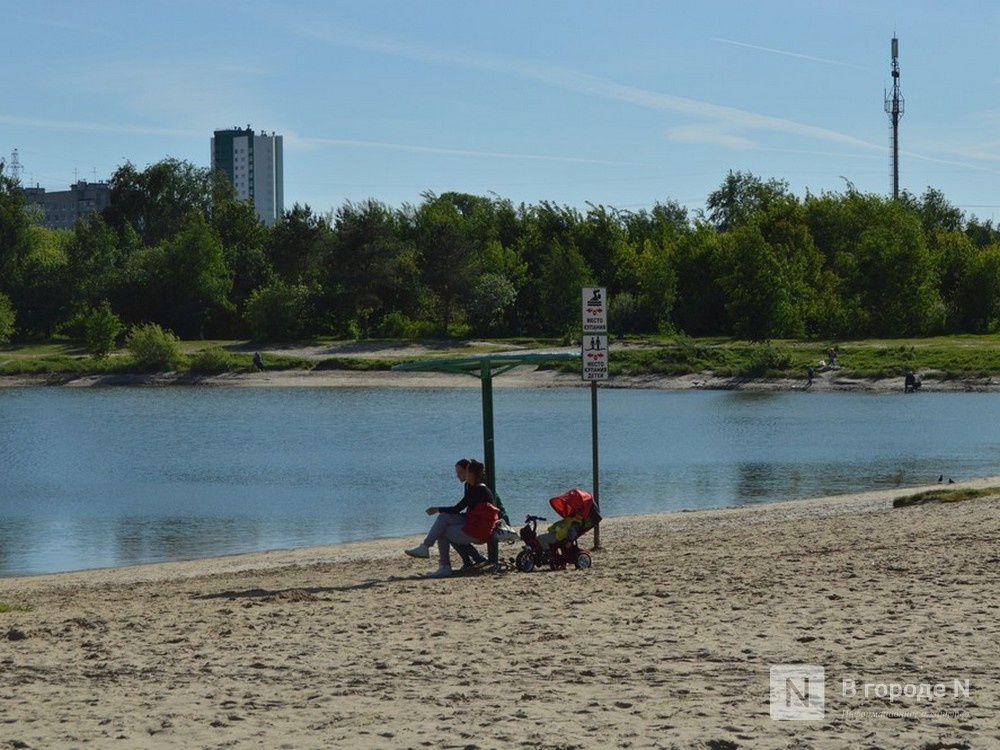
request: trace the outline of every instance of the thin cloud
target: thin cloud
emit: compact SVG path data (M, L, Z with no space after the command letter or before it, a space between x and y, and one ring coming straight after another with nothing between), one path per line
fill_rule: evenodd
M533 154L433 147L410 144L402 144L363 140L337 139L294 135L285 139L290 145L306 148L321 146L361 148L402 151L413 153L420 153L496 159L511 159L569 163L610 165L617 166L648 166L642 163Z
M863 70L867 70L868 68L847 62L818 57L772 48L722 38L712 37L711 41L784 56L815 62Z
M669 140L678 142L720 146L733 149L751 149L757 145L751 140L725 131L727 130L711 124L705 125L698 124L672 128L666 131L666 135Z
M0 123L51 130L128 135L146 135L162 137L193 137L204 138L204 133L199 131L132 125L75 121L65 121L29 118L0 114Z
M711 121L718 127L775 132L834 142L855 147L884 151L885 147L832 130L719 105L625 85L596 76L564 68L540 65L480 54L462 54L424 48L396 40L377 38L342 28L313 26L299 29L300 34L328 43L434 64L477 69L517 76L565 90L625 102L643 108L669 112ZM743 136L729 135L729 147L740 148L750 141Z

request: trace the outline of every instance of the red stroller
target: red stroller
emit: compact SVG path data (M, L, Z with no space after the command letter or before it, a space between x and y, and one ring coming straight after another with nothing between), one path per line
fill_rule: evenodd
M548 533L538 535L537 522L547 520L538 516L528 515L520 534L525 546L515 559L516 568L523 572L531 572L536 566L547 565L552 569L565 569L570 562L578 569L591 568L592 561L589 551L579 546L578 538L592 529L602 519L591 494L579 489L573 489L549 500L551 506L563 519L549 527Z

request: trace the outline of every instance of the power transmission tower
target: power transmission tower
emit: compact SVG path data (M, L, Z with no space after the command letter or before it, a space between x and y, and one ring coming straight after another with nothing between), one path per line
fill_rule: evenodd
M15 148L12 153L10 163L8 168L11 178L20 185L23 168L19 161L19 157L18 150Z

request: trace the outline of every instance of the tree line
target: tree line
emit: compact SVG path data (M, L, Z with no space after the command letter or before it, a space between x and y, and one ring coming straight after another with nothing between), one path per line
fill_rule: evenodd
M755 341L789 337L857 338L991 332L1000 328L1000 231L989 222L966 216L934 189L896 199L859 192L848 182L844 191L794 196L784 181L731 171L695 213L670 200L634 212L593 204L584 211L546 201L532 205L461 193L423 194L420 204L392 207L374 199L348 203L323 216L298 203L269 228L258 219L250 203L238 201L225 175L167 158L141 171L127 163L111 177L111 205L70 230L46 230L0 162L0 341L45 339L57 334L82 336L87 326L112 317L111 331L153 323L183 338L246 338L264 341L294 340L317 336L397 338L434 335L525 336L572 336L579 322L579 288L597 284L609 289L609 324L614 334L684 333L690 336L726 336Z

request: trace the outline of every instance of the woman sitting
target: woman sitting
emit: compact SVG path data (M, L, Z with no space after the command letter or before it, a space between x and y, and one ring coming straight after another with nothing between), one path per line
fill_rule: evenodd
M431 577L446 577L451 575L450 545L458 546L484 543L488 541L499 518L499 511L494 502L493 494L485 482L485 466L481 463L472 459L466 468L466 494L459 503L450 507L429 507L426 511L428 515L438 515L421 545L405 551L408 556L429 559L431 546L437 543L439 554L439 567Z

